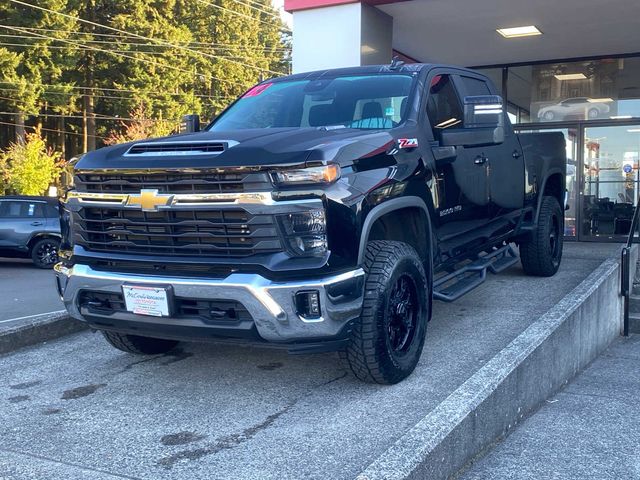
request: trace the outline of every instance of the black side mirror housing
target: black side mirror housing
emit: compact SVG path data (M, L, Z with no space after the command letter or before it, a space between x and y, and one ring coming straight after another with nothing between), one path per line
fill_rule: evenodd
M503 143L505 138L503 101L501 96L489 95L481 96L467 96L464 100L464 127L455 129L444 129L441 133L441 146L472 146L495 145Z
M181 123L180 128L180 133L194 133L200 131L200 119L199 115L195 114L191 114L187 115L183 115Z

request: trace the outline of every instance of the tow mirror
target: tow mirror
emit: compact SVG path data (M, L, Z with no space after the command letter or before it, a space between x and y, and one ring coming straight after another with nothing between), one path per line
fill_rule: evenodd
M181 123L180 128L180 133L194 133L200 131L200 119L199 115L195 114L191 114L187 115L183 115Z
M481 96L467 96L464 100L464 128L444 129L441 135L441 146L476 146L500 144L504 142L505 133L504 126L504 113L502 97L493 95L485 95Z

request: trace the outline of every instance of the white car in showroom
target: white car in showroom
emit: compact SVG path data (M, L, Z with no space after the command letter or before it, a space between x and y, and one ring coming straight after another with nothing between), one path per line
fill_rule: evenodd
M610 112L610 107L607 103L595 101L587 97L576 97L574 98L569 98L558 103L540 108L537 115L539 119L546 121L563 120L568 118L595 119Z

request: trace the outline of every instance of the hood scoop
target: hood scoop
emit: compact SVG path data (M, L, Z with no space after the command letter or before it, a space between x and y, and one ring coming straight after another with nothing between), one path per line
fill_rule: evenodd
M151 142L137 143L131 146L124 156L131 157L145 157L152 156L157 157L176 156L180 157L187 156L212 155L218 155L228 149L237 144L238 142L230 140L225 141L183 141Z

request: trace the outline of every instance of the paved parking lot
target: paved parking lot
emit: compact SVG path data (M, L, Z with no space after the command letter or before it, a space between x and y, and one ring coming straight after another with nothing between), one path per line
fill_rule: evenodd
M186 344L168 355L133 357L109 348L100 336L86 332L0 357L0 439L0 478L74 478L214 479L352 478L526 328L578 284L617 246L569 243L561 271L552 280L526 277L517 265L453 304L436 303L422 360L414 374L400 385L382 387L359 383L346 373L335 354L293 357L279 351L226 345Z
M40 269L33 266L30 260L22 259L16 259L0 258L0 285L2 292L0 299L0 322L12 319L61 310L63 306L58 296L55 288L53 271Z

